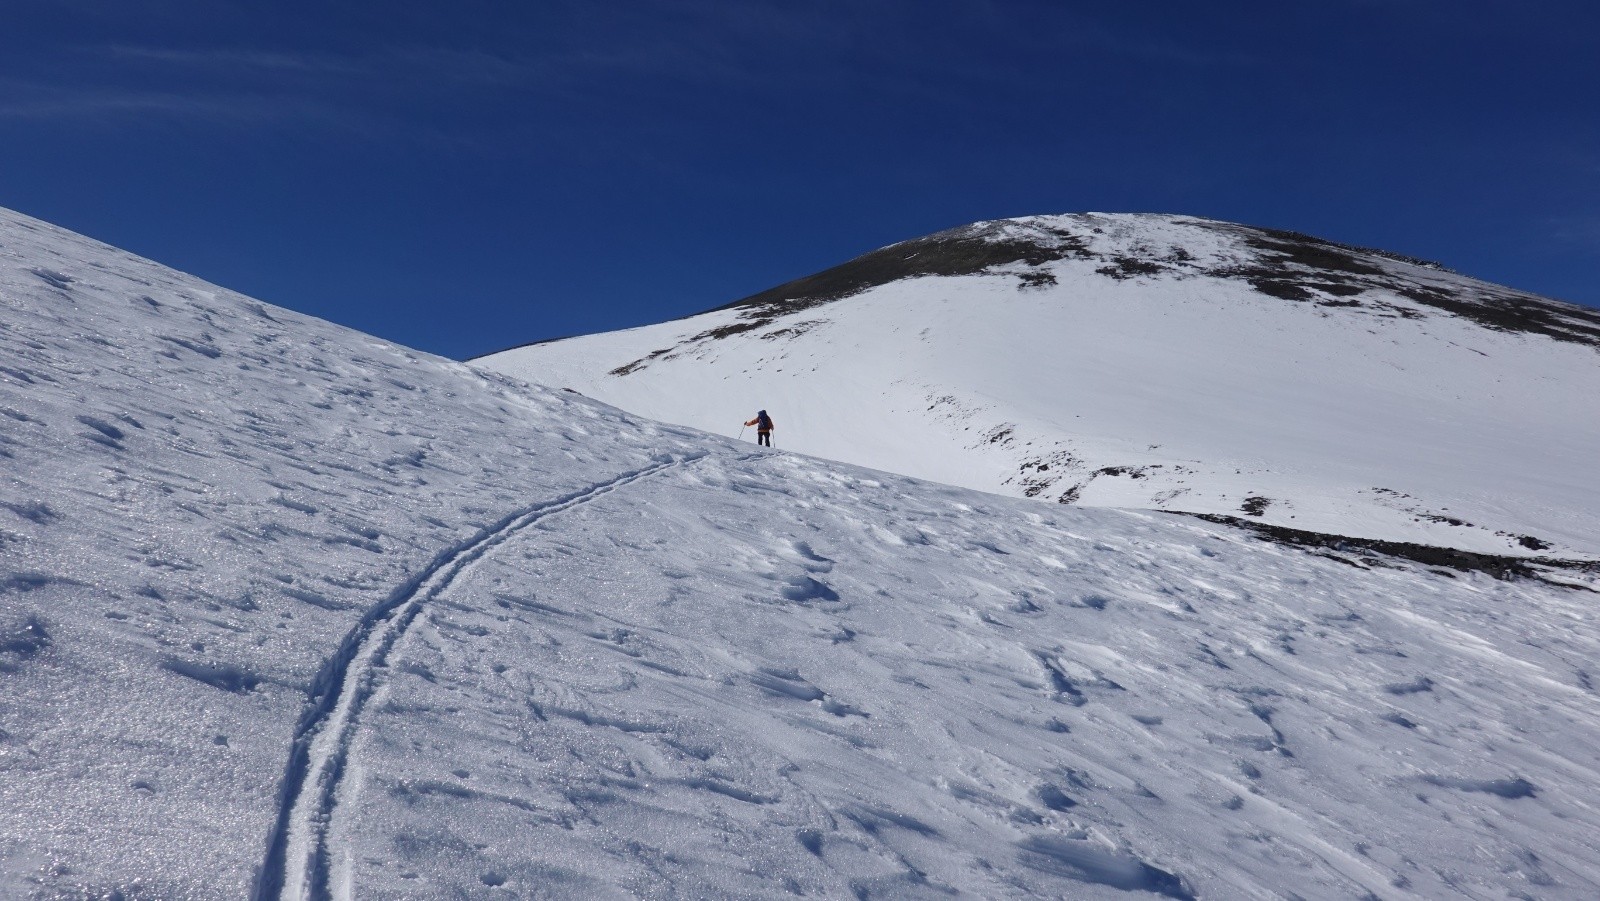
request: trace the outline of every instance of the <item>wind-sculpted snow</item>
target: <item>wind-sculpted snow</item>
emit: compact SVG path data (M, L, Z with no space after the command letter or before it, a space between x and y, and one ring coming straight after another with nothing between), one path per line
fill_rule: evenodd
M1033 511L1031 505L778 455L748 462L722 454L605 496L511 538L438 597L395 649L411 666L393 674L369 706L369 727L352 751L365 775L335 825L346 852L335 883L367 886L378 897L470 895L488 885L559 896L823 896L1119 897L1133 889L1174 897L1503 897L1507 890L1578 899L1600 888L1595 697L1579 674L1597 648L1589 593L1409 568L1366 571L1261 543L1218 526L1108 511ZM827 592L796 599L786 589L803 580Z
M533 505L482 530L478 535L437 555L434 562L366 614L327 662L313 686L311 703L298 728L281 796L278 818L254 895L258 898L321 898L330 895L329 826L337 810L351 745L361 725L360 714L375 690L395 645L428 602L444 591L464 570L497 545L549 515L559 513L680 462L668 459L565 497Z
M507 382L231 294L10 213L0 217L0 454L0 898L79 899L590 897L1591 898L1600 892L1600 727L1592 662L1600 656L1593 577L1578 572L1570 589L1328 548L1297 551L1222 524L1159 514L1042 505L784 454L639 420L563 391Z
M701 454L700 439L631 419L561 391L522 387L237 295L14 213L0 213L0 728L0 897L243 897L265 853L292 739L318 672L356 622L443 550L536 501L563 497L655 463L660 454Z
M649 327L530 346L484 357L481 364L522 378L567 386L643 415L730 434L758 408L773 412L779 446L890 471L1050 502L1250 517L1271 527L1504 556L1600 560L1600 481L1593 472L1600 423L1600 312L1461 277L1430 263L1291 233L1175 216L1086 214L985 222L898 244L706 314Z

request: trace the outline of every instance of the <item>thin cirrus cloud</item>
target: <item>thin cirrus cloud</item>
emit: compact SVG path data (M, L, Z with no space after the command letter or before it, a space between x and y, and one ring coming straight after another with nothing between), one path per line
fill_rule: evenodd
M396 50L359 56L233 48L184 49L149 46L79 47L70 59L24 77L0 75L0 120L50 120L74 124L121 126L130 118L188 122L227 128L315 125L355 135L385 133L403 127L394 102L461 91L528 85L534 76L527 67L486 54L425 49ZM426 124L411 123L403 128L418 134L426 132Z
M382 101L422 102L445 95L511 93L581 100L612 81L677 76L737 81L744 73L731 63L694 55L664 38L641 45L606 50L566 49L517 57L487 51L424 46L389 47L360 53L295 52L246 48L181 48L129 45L77 48L76 65L55 64L47 71L24 77L0 77L0 118L92 118L123 113L186 116L244 124L327 117L336 109L341 116L362 116L365 110L394 108Z
M720 94L774 97L873 93L960 107L998 87L1028 90L1040 80L1040 67L1060 66L1062 44L1104 54L1180 66L1238 66L1249 61L1132 34L1089 17L1056 11L1042 17L1037 30L1017 33L1007 16L947 10L960 24L906 37L881 11L845 3L834 9L742 7L704 0L671 0L618 10L598 9L566 31L530 32L498 49L423 43L361 47L340 51L243 44L178 46L161 43L78 44L37 56L0 77L0 118L90 120L127 115L156 115L238 125L317 121L367 128L389 127L445 97L490 105L534 99L591 103L652 93L670 84ZM413 118L411 129L427 130L428 115ZM1005 44L1007 54L984 51Z
M508 110L531 100L575 105L604 103L608 97L628 95L632 90L676 82L740 84L748 81L748 63L723 54L698 52L663 37L614 48L563 47L519 57L481 50L418 45L380 48L356 53L305 52L252 48L183 48L141 45L81 46L29 71L0 76L0 121L49 121L88 126L121 126L131 118L225 128L316 126L353 135L458 140L464 136L445 124L462 101Z
M344 54L233 48L184 49L143 46L119 45L96 50L105 59L167 71L245 77L304 79L348 79L425 78L460 84L511 85L525 82L529 74L528 66L490 53L423 47L388 48L370 53Z
M0 80L0 119L74 119L99 120L120 115L141 116L156 115L203 118L244 124L302 116L310 112L309 108L295 109L274 97L219 96L195 92L121 87L102 84L84 84L69 86L46 85L15 80Z
M1600 255L1600 213L1585 215L1575 215L1556 217L1549 221L1548 234L1561 244L1586 251L1594 255Z
M743 76L745 69L728 64L727 56L703 44L689 48L669 35L660 36L609 48L563 47L516 53L422 45L389 46L362 53L291 52L240 48L182 49L120 45L96 50L101 59L145 67L146 74L184 73L243 78L380 81L462 87L535 89L599 75L641 76L698 75L711 78Z

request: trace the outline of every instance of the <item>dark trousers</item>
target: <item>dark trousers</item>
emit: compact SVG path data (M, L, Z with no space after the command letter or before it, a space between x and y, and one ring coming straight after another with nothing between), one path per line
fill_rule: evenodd
M770 447L771 445L771 435L770 431L758 431L758 444Z

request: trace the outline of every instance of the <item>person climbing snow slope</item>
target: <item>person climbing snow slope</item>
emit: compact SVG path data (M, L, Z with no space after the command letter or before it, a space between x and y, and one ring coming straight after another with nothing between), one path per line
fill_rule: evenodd
M760 410L755 418L745 423L747 427L753 425L757 426L757 436L758 444L771 447L771 433L775 427L772 419L765 410Z

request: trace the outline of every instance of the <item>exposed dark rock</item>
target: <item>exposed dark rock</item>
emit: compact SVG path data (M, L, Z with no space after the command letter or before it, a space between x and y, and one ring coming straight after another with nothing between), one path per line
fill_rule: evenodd
M1258 517L1263 516L1267 508L1272 502L1270 498L1259 496L1252 496L1245 499L1240 507L1241 511L1248 515Z
M1486 554L1421 544L1352 537L1293 529L1220 514L1187 513L1182 514L1251 531L1262 539L1289 546L1347 553L1373 554L1413 561L1431 567L1441 567L1454 570L1483 572L1500 579L1529 578L1564 587L1576 587L1568 583L1547 578L1549 571L1560 570L1600 574L1600 562L1544 557L1528 558ZM1360 565L1350 558L1324 554L1341 562Z
M1162 464L1153 464L1146 466L1116 466L1104 467L1094 471L1093 476L1109 476L1113 477L1126 476L1135 479L1143 479L1148 477L1151 469L1162 468Z
M908 278L924 276L958 276L978 274L1000 266L1020 263L1035 267L1057 260L1075 257L1088 257L1087 240L1062 229L1053 233L1059 243L1051 247L1034 240L991 236L982 224L949 230L876 250L834 267L716 308L757 310L762 318L773 318L854 295L875 287Z
M1264 295L1329 308L1348 308L1379 317L1426 318L1414 305L1460 317L1495 330L1532 334L1600 349L1600 311L1459 277L1439 264L1391 252L1345 244L1290 231L1198 219L1183 219L1184 224L1226 234L1245 252L1243 261L1206 268L1183 247L1156 248L1136 243L1113 253L1094 250L1090 243L1105 231L1090 217L1065 225L1041 221L979 223L877 249L847 262L708 311L738 310L738 320L693 336L674 347L659 349L611 371L620 377L697 344L763 328L779 318L844 299L885 284L916 277L973 275L1016 266L1019 290L1044 289L1056 283L1056 273L1039 267L1062 259L1104 263L1095 271L1117 281L1140 277L1214 277L1244 282ZM1382 294L1411 302L1383 302Z
M1244 244L1257 252L1256 261L1249 265L1207 273L1214 276L1244 279L1262 293L1288 300L1303 301L1317 299L1312 290L1338 296L1352 296L1371 290L1383 290L1492 329L1541 335L1557 340L1600 347L1600 311L1474 281L1437 279L1385 264L1397 262L1443 274L1453 274L1439 264L1381 250L1353 246L1288 231L1213 222L1210 227L1238 235ZM1416 319L1416 311L1393 306L1390 312Z
M1123 280L1143 275L1157 275L1169 270L1169 266L1157 261L1140 259L1128 257L1118 257L1113 260L1111 265L1095 270L1100 274L1119 280Z
M979 223L900 243L876 250L834 267L705 312L739 309L744 313L739 322L694 336L674 348L664 348L611 371L613 375L627 375L682 347L763 327L781 317L852 296L881 285L913 277L975 275L1002 266L1021 264L1032 267L1067 258L1093 258L1086 248L1088 240L1064 229L1052 229L1050 242L998 234L991 223ZM1055 282L1053 273L1036 271L1019 276L1022 288L1046 286Z
M1019 277L1019 290L1025 290L1031 288L1043 288L1056 285L1058 281L1054 273L1048 270L1035 270L1023 273Z
M1557 340L1600 347L1600 311L1489 286L1474 293L1452 292L1436 286L1397 284L1394 291L1419 303L1463 317L1489 328L1503 331L1539 334Z

